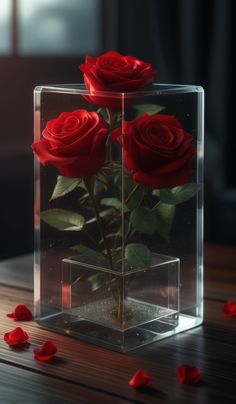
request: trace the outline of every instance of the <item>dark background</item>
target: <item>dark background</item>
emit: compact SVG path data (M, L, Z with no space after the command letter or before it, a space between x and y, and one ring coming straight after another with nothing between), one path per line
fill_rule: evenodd
M33 247L33 157L30 146L33 141L33 89L37 84L56 83L73 83L82 81L82 76L78 70L78 65L83 61L86 54L98 55L112 49L150 62L159 70L155 81L165 83L181 83L202 85L206 92L205 123L205 235L206 241L228 244L236 244L236 184L235 161L236 144L234 98L235 90L235 60L234 33L236 0L87 0L47 1L42 2L41 12L35 13L35 22L22 18L21 7L27 0L4 0L11 3L11 12L9 21L10 43L8 51L0 52L0 185L1 192L0 203L0 259L32 251ZM53 44L52 30L57 20L65 27L61 34L66 40ZM25 38L32 39L31 49L24 47L23 25L28 23ZM83 8L86 2L88 23L81 25L84 19ZM40 5L40 1L28 1L28 6L35 7ZM44 38L35 37L36 25L39 33L44 34ZM96 19L96 30L94 26L94 18L89 25L90 14ZM1 30L1 6L0 8L0 34ZM47 35L51 42L47 44ZM45 42L40 45L40 38Z

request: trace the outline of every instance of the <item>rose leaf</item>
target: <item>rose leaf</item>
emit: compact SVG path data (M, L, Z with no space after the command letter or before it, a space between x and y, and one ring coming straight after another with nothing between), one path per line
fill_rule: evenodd
M126 246L125 251L125 258L130 266L134 268L146 268L150 267L151 263L151 252L148 248L148 247L142 244L138 243L131 243Z
M112 207L120 211L122 210L122 203L118 198L114 198L114 197L112 198L103 198L100 203L103 205L107 206ZM125 206L125 211L127 211L128 210Z
M159 189L155 189L152 191L152 195L159 197L160 197L160 190Z
M117 210L114 208L113 207L103 210L99 213L100 217L105 218L103 219L110 218L117 215Z
M148 209L143 207L139 207L132 211L132 212L130 216L130 221L134 229L143 233L150 235L154 234L157 230L158 223L157 218L155 213Z
M90 248L86 246L81 244L78 244L71 247L71 249L79 253L85 258L89 261L88 262L94 265L105 266L107 266L107 259L102 254L97 251Z
M159 196L161 201L168 204L175 205L182 203L193 197L197 192L198 190L198 184L194 183L186 183L186 184L179 186L177 186L171 189L161 189L160 192Z
M96 273L88 277L88 282L89 281L91 285L92 291L95 291L100 289L106 285L107 281L107 276L104 274L100 273Z
M80 231L84 228L85 221L84 217L74 212L65 210L63 209L50 209L40 213L40 215L41 219L49 225L59 230L64 231Z
M59 175L57 178L57 182L54 189L53 193L50 199L50 201L63 196L69 193L75 189L79 184L81 181L81 179L67 178L69 177L61 176Z
M160 112L165 109L165 107L157 104L138 104L133 106L133 108L134 108L138 111L136 116L138 116L146 112L148 115L152 115Z
M157 222L157 233L162 237L168 241L171 229L175 214L175 209L176 209L174 205L164 204L165 203L160 203L155 211L154 210Z

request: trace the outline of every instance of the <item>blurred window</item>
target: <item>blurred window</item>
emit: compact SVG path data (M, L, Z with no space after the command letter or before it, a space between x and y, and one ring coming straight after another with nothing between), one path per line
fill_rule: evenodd
M12 52L12 35L11 31L12 11L12 0L0 0L0 55L3 55L8 54Z
M33 56L52 55L75 55L87 53L96 53L100 51L101 47L101 0L0 0L0 54L9 53L13 52L12 47L13 42L14 51L19 55L29 55ZM14 41L11 40L14 35Z

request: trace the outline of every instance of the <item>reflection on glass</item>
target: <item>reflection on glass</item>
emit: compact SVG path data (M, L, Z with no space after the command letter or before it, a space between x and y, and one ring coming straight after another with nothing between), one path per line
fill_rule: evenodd
M18 0L17 4L18 12L18 24L19 28L18 37L18 51L23 54L64 54L95 53L99 52L100 44L100 14L99 10L100 4L100 0L33 0Z
M0 54L7 54L11 52L11 23L12 5L12 1L10 0L0 0Z

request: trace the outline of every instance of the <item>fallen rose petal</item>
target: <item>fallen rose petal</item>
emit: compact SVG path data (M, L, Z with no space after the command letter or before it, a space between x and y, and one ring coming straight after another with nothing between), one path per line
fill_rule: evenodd
M229 318L232 317L236 316L236 303L232 300L228 300L223 306L223 312L224 316Z
M194 366L190 366L186 364L184 364L177 368L177 375L178 379L181 384L195 384L199 382L202 376L202 374L198 368Z
M10 313L6 314L7 317L13 318L14 321L28 321L32 319L32 313L24 304L20 304L15 307L15 309Z
M138 369L128 384L134 388L136 388L145 387L149 382L154 381L154 379L150 377L150 376L146 374L140 369Z
M51 341L46 341L40 348L34 349L34 359L38 360L39 361L47 361L53 358L57 351L57 347L55 343Z
M4 334L4 341L10 346L23 344L27 342L29 338L29 337L26 331L25 331L20 327L18 327L13 330Z

